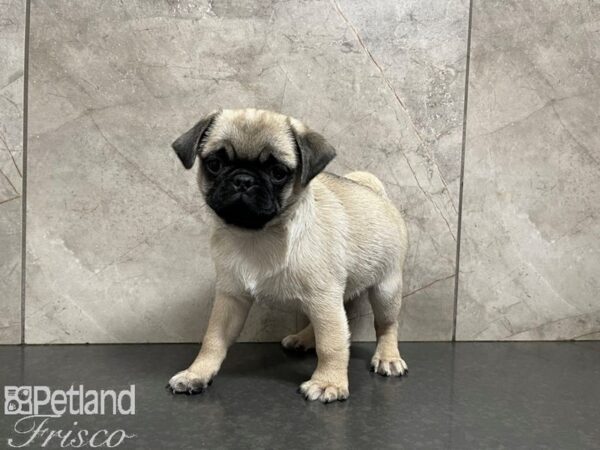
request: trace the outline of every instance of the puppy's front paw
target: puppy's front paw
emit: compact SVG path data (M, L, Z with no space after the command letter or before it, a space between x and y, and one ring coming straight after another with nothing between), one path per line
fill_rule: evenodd
M331 382L328 382L312 379L305 382L299 387L299 391L306 399L311 401L318 400L324 403L329 403L337 400L342 401L346 400L349 396L347 384L339 384Z
M197 374L188 369L175 374L170 380L167 387L174 393L185 393L190 395L193 394L202 393L212 382L212 376L208 377Z
M399 356L392 358L381 357L377 354L373 356L371 363L371 370L381 375L386 376L401 376L405 375L408 371L407 365L403 359Z

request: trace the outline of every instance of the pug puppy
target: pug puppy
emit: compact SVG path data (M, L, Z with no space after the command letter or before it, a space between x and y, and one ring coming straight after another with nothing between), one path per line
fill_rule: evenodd
M407 232L403 219L386 194L383 184L372 173L354 172L342 177L322 171L337 153L322 136L295 119L265 110L221 110L209 114L171 144L185 168L190 170L199 157L198 184L214 219L211 241L211 249L216 269L216 294L206 333L199 354L191 365L171 378L168 385L174 393L198 393L206 389L220 368L229 347L238 337L253 302L295 302L308 317L310 324L301 331L284 338L282 344L286 349L305 350L316 348L318 364L311 378L300 386L299 391L309 400L329 402L348 398L349 329L344 304L366 290L373 310L377 342L371 365L376 373L387 376L402 376L408 369L400 355L397 340L398 319L402 297L402 271L407 248Z

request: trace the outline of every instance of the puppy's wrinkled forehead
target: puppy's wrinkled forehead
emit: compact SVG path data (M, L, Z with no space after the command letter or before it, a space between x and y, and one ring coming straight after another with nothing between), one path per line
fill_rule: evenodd
M223 110L214 120L204 146L201 156L205 156L214 151L225 149L230 159L241 159L266 161L271 155L291 168L295 168L297 164L296 145L286 116L267 111L251 109L243 110Z

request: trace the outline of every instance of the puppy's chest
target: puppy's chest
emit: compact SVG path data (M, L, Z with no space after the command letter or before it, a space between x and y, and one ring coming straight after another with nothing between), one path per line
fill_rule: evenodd
M263 302L288 302L296 300L300 297L301 291L295 272L290 268L274 268L271 270L261 270L252 265L243 267L238 266L234 270L233 274L237 281L238 288L247 294L251 295L256 301Z
M302 284L299 275L300 270L284 255L263 255L259 252L253 252L247 253L238 251L235 255L222 261L219 265L219 271L224 272L219 274L221 278L226 280L235 291L251 295L257 302L288 302L300 299L302 292Z

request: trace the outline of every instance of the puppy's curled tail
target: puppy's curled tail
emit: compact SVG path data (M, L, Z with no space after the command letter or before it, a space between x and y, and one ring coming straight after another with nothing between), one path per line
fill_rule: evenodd
M357 183L367 187L382 196L387 198L387 194L384 186L382 182L374 175L368 172L362 171L357 171L346 174L345 177Z

